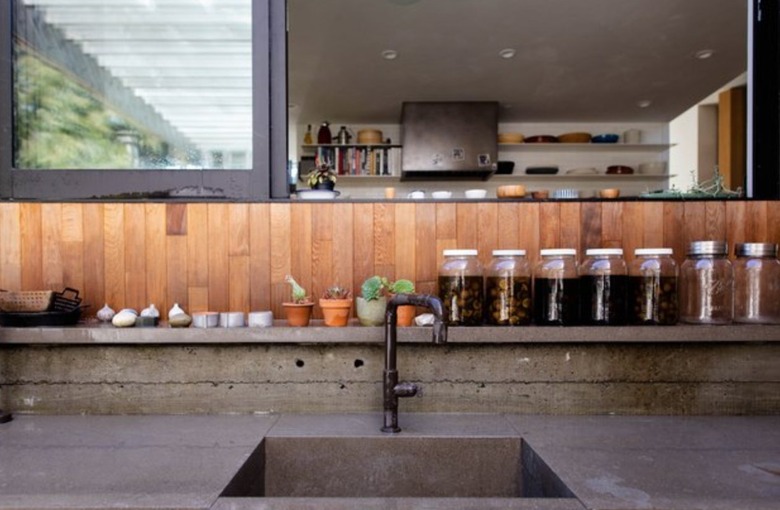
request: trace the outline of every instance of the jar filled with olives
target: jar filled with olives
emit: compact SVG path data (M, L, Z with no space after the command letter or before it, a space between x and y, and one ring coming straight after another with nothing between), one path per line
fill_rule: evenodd
M491 325L526 325L531 323L531 273L525 250L493 250L491 263L485 272L485 323Z
M629 266L629 291L628 314L630 323L644 325L672 325L677 323L679 314L678 301L678 268L672 256L673 252L672 248L641 248L634 251L635 258Z
M734 321L742 323L753 323L776 324L780 323L780 262L777 258L778 245L770 243L739 243L735 245L736 258L734 265L735 284L734 289Z
M535 267L533 273L533 304L534 308L533 319L535 324L564 326L575 325L579 323L579 281L577 271L576 249L542 249L540 253L541 258Z
M693 241L688 247L687 256L680 269L680 320L687 323L702 324L730 324L733 317L733 266L727 257L728 247L726 241Z
M583 324L594 325L623 325L627 323L627 315L626 306L628 283L628 270L621 248L607 248L603 249L586 249L586 258L580 269L580 286L581 320Z
M481 325L483 321L483 312L484 290L482 267L477 257L479 251L472 249L463 249L459 250L443 250L444 259L439 271L438 280L439 296L444 306L445 321L451 326L472 326Z

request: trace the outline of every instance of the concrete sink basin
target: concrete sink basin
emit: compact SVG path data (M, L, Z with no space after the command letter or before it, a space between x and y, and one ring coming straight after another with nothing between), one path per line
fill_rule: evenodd
M222 497L261 498L574 498L573 494L521 438L513 437L452 437L400 436L341 437L266 437L238 472L223 493Z

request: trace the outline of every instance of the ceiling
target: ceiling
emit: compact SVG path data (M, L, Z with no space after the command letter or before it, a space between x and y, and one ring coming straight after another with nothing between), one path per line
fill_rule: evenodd
M342 123L398 123L402 101L499 101L503 122L622 121L668 122L742 73L747 69L747 0L437 0L288 0L289 32L289 111L291 120L300 123L316 123L326 120ZM517 50L513 59L499 58L499 51L508 48ZM388 48L397 51L397 59L385 60L379 55ZM709 59L697 59L696 52L707 49L715 51ZM650 106L641 108L639 101L650 101Z

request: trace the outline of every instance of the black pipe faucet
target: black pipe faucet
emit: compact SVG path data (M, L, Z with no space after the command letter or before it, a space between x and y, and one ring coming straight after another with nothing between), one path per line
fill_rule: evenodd
M433 326L433 344L443 344L447 342L447 325L444 320L443 307L441 300L435 296L415 294L397 294L388 301L385 317L385 364L383 375L384 426L380 429L384 432L395 433L402 431L398 425L398 399L402 397L410 397L417 394L419 387L412 383L398 381L397 358L397 306L412 305L430 308L435 318Z

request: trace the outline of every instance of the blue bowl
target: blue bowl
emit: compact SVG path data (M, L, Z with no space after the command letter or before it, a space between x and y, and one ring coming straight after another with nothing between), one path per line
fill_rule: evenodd
M591 142L594 143L617 143L619 139L619 134L602 134L598 135L592 137Z

